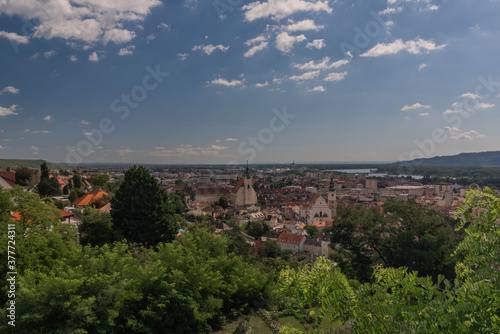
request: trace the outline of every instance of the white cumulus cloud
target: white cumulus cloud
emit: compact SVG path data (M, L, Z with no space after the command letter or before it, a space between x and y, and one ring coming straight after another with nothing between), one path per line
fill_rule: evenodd
M321 86L317 86L312 89L308 90L308 92L324 92L325 90L325 88L324 87L320 85Z
M18 115L19 114L14 111L17 109L17 105L13 105L7 108L3 107L0 106L0 116Z
M258 36L258 37L248 40L244 43L245 45L250 46L250 49L246 52L244 53L244 57L246 58L254 56L257 53L267 48L268 44L267 39L269 38L263 35Z
M347 72L343 72L341 73L337 72L333 72L331 73L330 73L322 80L327 81L333 82L338 81L339 81L343 80L347 74Z
M187 59L189 55L189 53L178 53L177 56L179 59L179 60L183 61Z
M124 24L132 22L136 23L144 20L153 8L162 4L160 0L143 0L139 1L131 0L108 1L100 0L46 0L42 2L38 0L21 0L17 1L9 1L9 5L0 7L0 13L9 16L19 16L34 23L32 38L52 39L59 38L87 45L91 45L100 42L105 44L109 42L120 43L128 42L135 37L135 32L123 28ZM5 38L16 39L18 43L28 43L28 37L10 35Z
M54 50L50 50L52 51L48 51L44 53L44 57L48 59L49 58L55 55L56 53L56 51Z
M304 73L300 75L295 75L290 77L289 79L291 80L298 81L309 80L314 79L319 76L320 72L319 70L315 70L317 71L312 71Z
M276 48L280 51L284 53L288 53L292 51L294 47L295 44L303 41L307 39L306 38L302 33L302 35L294 36L289 35L287 32L281 32L276 38Z
M118 53L119 56L131 55L132 54L134 49L135 49L135 45L130 45L124 48L121 48Z
M217 45L215 46L211 44L207 45L202 44L200 45L194 46L192 49L192 51L201 51L206 54L209 55L211 55L214 51L219 50L225 53L226 52L228 51L229 47L230 46Z
M29 38L26 36L19 35L15 33L12 32L0 31L0 37L6 38L12 42L19 44L26 44L29 42Z
M90 54L88 60L94 62L98 62L104 58L105 56L103 51L94 51L94 52Z
M378 56L397 54L403 51L405 51L411 54L419 54L423 51L430 52L430 51L439 50L443 49L447 44L444 44L437 46L434 42L421 39L407 41L403 42L400 38L391 43L380 43L376 45L372 48L359 56L364 57L380 57Z
M246 21L253 21L258 19L271 17L274 20L280 20L286 17L288 17L298 12L322 12L331 13L332 9L329 5L329 1L313 0L309 1L301 0L270 0L261 2L256 1L242 7Z
M306 45L307 48L311 49L315 48L316 49L321 49L325 47L326 45L325 40L323 39L316 39L311 42L308 42Z
M8 86L0 90L0 95L3 95L4 93L17 94L21 91L19 89L12 86Z
M207 83L209 83L215 85L220 85L228 87L244 86L244 81L240 80L233 80L229 81L225 79L221 78L217 78Z
M428 65L424 63L423 63L418 66L418 70L420 71L427 67L428 67Z
M263 82L265 83L259 83L255 84L255 87L259 88L268 86L269 85L268 81Z
M324 29L324 25L316 25L314 21L310 19L306 19L295 23L288 24L290 25L285 26L285 30L290 31L288 32L305 31L310 31L308 30L318 31L322 29Z
M316 62L314 61L310 61L306 63L302 64L293 64L292 66L301 70L314 70L318 69L322 70L325 69L338 68L342 66L347 65L350 61L351 60L344 59L333 62L330 62L331 59L329 57L325 57L320 61Z
M450 138L454 140L473 140L477 138L484 137L484 135L474 130L467 131L454 127L445 126L444 129L450 133Z
M418 103L416 103L412 105L406 105L401 108L402 111L406 111L419 109L423 108L424 109L432 108L431 107L430 105L421 105L423 104L416 102Z

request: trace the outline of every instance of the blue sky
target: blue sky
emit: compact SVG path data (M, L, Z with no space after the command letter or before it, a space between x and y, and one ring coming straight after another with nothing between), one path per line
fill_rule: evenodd
M42 7L36 0L0 1L0 158L40 158L55 162L214 163L334 161L391 161L479 151L500 150L499 116L500 104L500 1L476 0L393 0L365 1L270 0L257 2L234 0L199 1L188 0L164 2L157 0L47 0Z

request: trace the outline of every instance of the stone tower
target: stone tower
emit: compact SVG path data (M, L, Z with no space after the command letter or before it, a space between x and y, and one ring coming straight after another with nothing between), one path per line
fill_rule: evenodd
M333 183L333 178L331 178L330 184L328 192L328 203L329 207L332 212L332 218L336 217L337 213L337 199L336 186L334 182Z

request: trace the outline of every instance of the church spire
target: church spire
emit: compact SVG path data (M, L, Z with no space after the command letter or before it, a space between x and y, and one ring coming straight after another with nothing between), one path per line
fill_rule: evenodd
M247 164L246 169L245 176L248 180L250 178L250 174L249 169L248 161L247 159Z

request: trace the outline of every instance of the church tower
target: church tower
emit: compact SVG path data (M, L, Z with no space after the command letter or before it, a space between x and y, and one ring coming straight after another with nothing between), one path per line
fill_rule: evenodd
M332 212L332 218L337 216L337 200L335 183L334 182L332 177L330 183L330 184L328 192L328 205Z
M231 199L233 204L235 208L244 208L255 207L257 204L257 195L254 189L253 185L253 181L250 176L249 166L247 161L247 165L244 176L243 178L238 178L237 182L231 193Z

